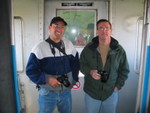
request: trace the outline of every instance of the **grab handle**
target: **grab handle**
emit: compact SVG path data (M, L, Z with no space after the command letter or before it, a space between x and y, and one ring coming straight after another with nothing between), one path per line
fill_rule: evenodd
M141 55L142 41L142 29L143 21L143 17L139 17L137 20L137 22L136 27L137 25L136 30L137 28L136 32L137 36L136 37L136 45L135 56L134 69L135 73L139 74L140 66Z

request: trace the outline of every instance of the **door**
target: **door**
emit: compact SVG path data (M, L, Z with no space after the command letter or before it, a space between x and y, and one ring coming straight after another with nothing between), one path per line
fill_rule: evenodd
M47 29L49 25L51 19L55 16L59 16L63 17L68 24L67 27L66 32L64 36L64 38L71 40L74 45L79 53L80 54L82 50L88 42L90 42L92 38L97 34L95 34L96 28L95 24L98 18L108 18L108 6L107 1L94 1L96 2L91 1L87 2L83 1L64 1L66 2L60 1L54 1L48 0L46 1L45 2L45 8L44 12L45 21L44 19L45 24L44 29L45 27L45 38L47 38L49 34ZM84 95L83 86L84 82L83 78L84 76L81 72L79 75L79 83L75 86L73 87L72 92L72 96L73 108L72 113L84 113ZM57 113L57 110L54 111ZM54 6L56 7L51 7Z

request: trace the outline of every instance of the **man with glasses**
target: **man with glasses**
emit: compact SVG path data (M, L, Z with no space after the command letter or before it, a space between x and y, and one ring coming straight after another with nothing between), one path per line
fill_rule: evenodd
M32 50L26 67L26 73L30 80L37 84L39 88L39 96L38 100L39 108L39 112L37 113L51 113L55 110L56 105L59 112L60 113L71 113L72 106L71 91L72 86L78 81L79 65L79 60L78 53L72 43L68 40L64 38L62 38L65 32L65 31L67 24L65 20L63 18L59 17L54 17L51 21L49 28L50 34L50 36L45 40L36 45Z
M126 79L128 78L129 68L126 53L122 46L121 46L117 40L112 37L111 38L112 31L112 27L111 23L107 20L106 19L102 19L98 21L97 22L97 31L96 29L97 36L93 38L91 42L85 47L81 53L80 58L80 64L81 72L85 75L84 80L85 80L84 84L85 98L85 113L99 113L102 107L104 113L116 113L116 111L118 100L118 91L122 88L125 83Z

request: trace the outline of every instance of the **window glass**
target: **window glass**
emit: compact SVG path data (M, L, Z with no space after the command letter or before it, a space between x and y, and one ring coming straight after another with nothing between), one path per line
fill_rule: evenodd
M65 19L65 20L68 24L65 35L63 36L66 38L72 41L73 44L77 46L85 46L88 42L92 41L91 40L94 36L94 34L95 24L94 24L96 20L96 10L59 10L58 8L57 12L57 16L60 16Z

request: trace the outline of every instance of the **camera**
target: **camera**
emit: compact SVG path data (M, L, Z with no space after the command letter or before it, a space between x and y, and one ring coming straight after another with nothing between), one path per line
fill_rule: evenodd
M101 82L106 83L109 77L109 73L106 71L98 71L98 74L102 75L101 76Z
M68 76L66 75L62 75L56 79L66 87L69 87L70 85L70 81L69 83Z

